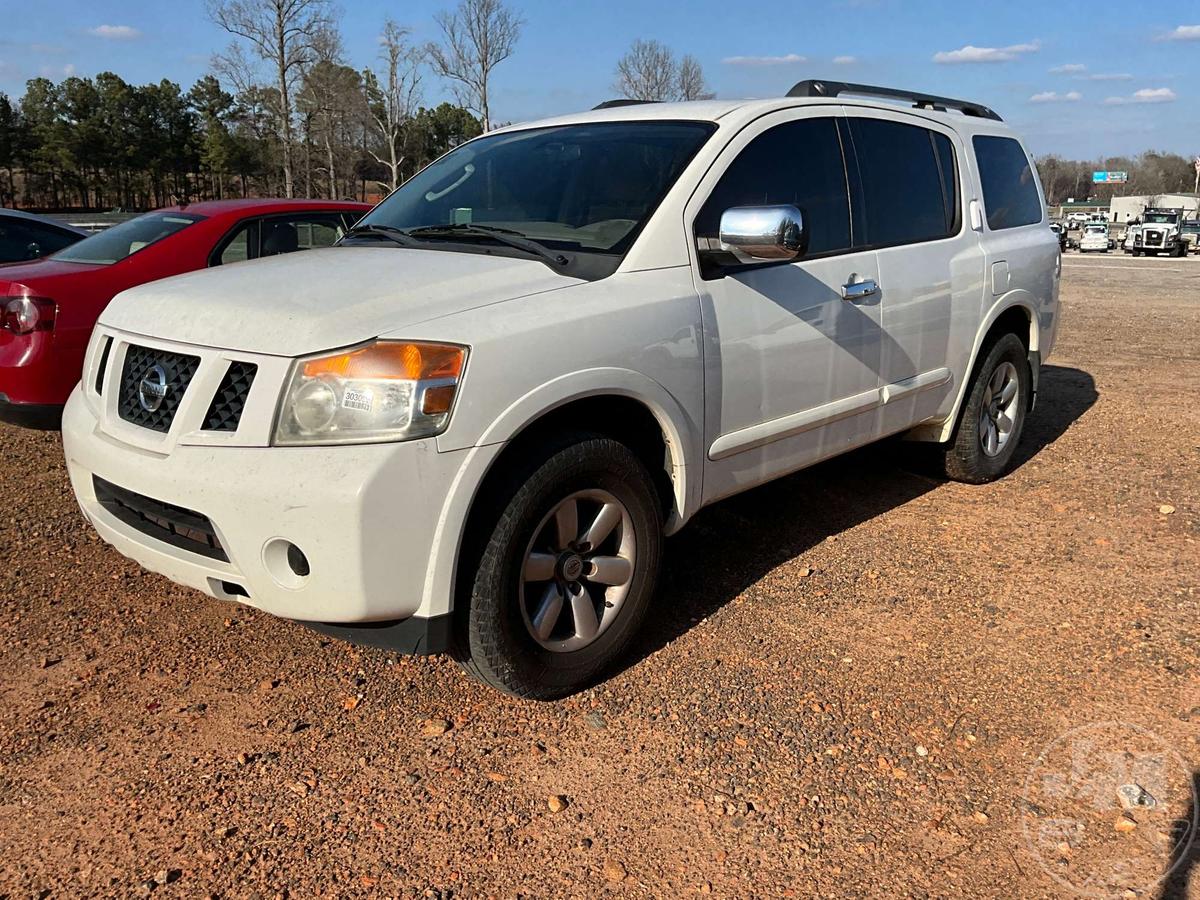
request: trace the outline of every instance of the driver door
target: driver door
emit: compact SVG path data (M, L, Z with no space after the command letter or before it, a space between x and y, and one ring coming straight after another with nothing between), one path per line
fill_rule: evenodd
M721 214L732 207L783 204L795 205L803 215L809 248L797 261L700 267L698 283L705 331L706 444L705 503L732 494L877 438L882 334L878 268L877 252L855 249L844 148L849 152L839 107L785 111L762 118L733 140L689 204L687 216L700 252L717 248Z

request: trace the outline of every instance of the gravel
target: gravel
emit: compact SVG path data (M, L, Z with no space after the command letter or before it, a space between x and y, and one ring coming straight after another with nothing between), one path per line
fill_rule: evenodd
M977 488L931 478L894 443L864 450L707 509L668 546L659 607L634 655L602 685L554 705L509 700L466 679L452 662L354 648L267 615L175 586L120 557L85 527L69 489L58 436L0 426L0 643L0 896L305 897L866 896L1061 896L1060 878L1106 854L1139 848L1113 895L1142 896L1171 863L1162 837L1185 792L1137 778L1160 806L1122 814L1114 789L1084 830L1061 836L1051 863L1033 851L1026 828L1058 814L1027 782L1043 748L1076 726L1118 720L1152 732L1194 769L1198 761L1200 488L1200 261L1067 259L1062 332L1010 478Z

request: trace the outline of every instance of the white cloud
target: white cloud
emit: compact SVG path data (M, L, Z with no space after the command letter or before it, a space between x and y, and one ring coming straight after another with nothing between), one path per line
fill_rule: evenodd
M1076 91L1071 91L1063 94L1053 91L1048 91L1035 94L1029 98L1029 102L1037 104L1044 103L1078 102L1082 99L1082 94Z
M142 35L139 30L131 26L125 25L115 25L104 24L88 29L88 33L96 37L115 40L129 40L138 38Z
M857 63L857 58L853 56L837 56L831 61L836 65L851 65Z
M1041 48L1039 40L1000 48L967 45L957 50L937 52L932 60L939 64L963 64L1004 62L1015 60L1024 54L1036 52Z
M1106 105L1148 104L1172 102L1176 100L1177 96L1174 91L1168 88L1144 88L1129 96L1119 96L1109 97L1104 101Z
M1085 72L1087 68L1084 64L1064 64L1052 68L1049 70L1051 74L1079 74Z
M48 65L42 66L39 70L39 74L43 77L54 80L58 80L71 77L75 75L77 70L74 64L69 63L62 66L52 66Z
M787 65L805 62L807 58L793 53L780 56L733 56L722 59L722 63L727 65L750 66L766 66Z
M1128 81L1133 80L1134 75L1127 73L1092 73L1080 77L1081 79L1095 82L1118 81Z
M1182 41L1195 41L1200 40L1200 25L1180 25L1165 36L1165 40Z

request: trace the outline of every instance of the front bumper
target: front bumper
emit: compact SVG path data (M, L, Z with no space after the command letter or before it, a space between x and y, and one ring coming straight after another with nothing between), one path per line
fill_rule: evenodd
M449 597L431 598L425 588L447 495L469 451L438 453L434 441L331 447L278 447L195 445L170 440L160 451L137 446L117 438L129 424L110 430L76 388L63 414L63 441L71 483L85 515L108 543L146 568L217 598L247 603L270 614L311 623L385 623L394 627L400 619L432 619L450 612ZM118 515L97 496L97 478L140 497L193 512L209 522L226 561L171 543L148 526L135 527L131 514ZM428 653L441 648L443 627L414 622L403 639ZM300 577L277 550L282 540L297 546L307 560L309 573ZM386 628L379 624L365 631L378 636ZM424 629L429 632L423 641L412 636Z

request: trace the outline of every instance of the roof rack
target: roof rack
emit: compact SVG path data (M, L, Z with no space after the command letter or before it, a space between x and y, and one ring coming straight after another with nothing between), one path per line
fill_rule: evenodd
M614 99L602 102L591 108L594 110L602 110L627 106L655 103L660 102L655 100L645 100L624 98Z
M807 80L796 83L788 93L787 97L835 97L845 94L851 94L912 101L914 108L939 110L956 109L968 116L1003 121L997 113L984 105L945 97L884 87L835 81Z

